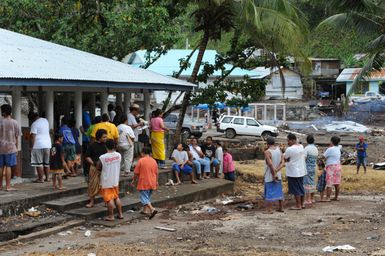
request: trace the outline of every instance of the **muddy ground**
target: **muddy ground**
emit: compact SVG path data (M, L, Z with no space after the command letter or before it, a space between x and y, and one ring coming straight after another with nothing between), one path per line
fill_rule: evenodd
M226 206L222 206L221 198L205 202L193 203L181 206L176 209L168 209L151 221L145 220L137 221L112 228L108 228L97 226L79 227L71 229L72 233L62 236L56 234L51 236L15 246L4 247L0 249L0 255L94 255L139 255L315 255L323 255L322 248L329 245L340 245L349 244L357 249L351 255L385 255L385 228L383 224L385 220L385 196L362 196L344 195L340 202L324 203L317 203L314 208L300 211L287 211L283 213L276 213L272 215L263 214L263 204L257 200ZM198 211L205 206L215 207L218 211L211 213ZM175 232L156 230L156 226L175 228ZM253 204L253 209L243 210L238 207ZM85 228L91 230L91 237L85 237ZM237 197L233 200L244 201L245 197ZM337 252L332 255L342 255L348 252ZM286 207L290 206L293 201L288 201Z

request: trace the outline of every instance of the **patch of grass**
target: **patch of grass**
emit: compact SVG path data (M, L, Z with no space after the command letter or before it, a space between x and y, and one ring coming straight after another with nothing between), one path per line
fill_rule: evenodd
M362 194L385 192L385 171L380 171L374 170L370 167L367 167L367 174L363 174L363 169L361 166L360 174L356 175L356 166L350 165L342 165L342 181L341 190L343 193ZM236 170L239 178L236 182L236 192L251 196L263 195L263 177L265 168L265 164L263 160L253 160L251 161L240 161L235 163ZM287 190L287 186L285 178L285 170L283 170L283 182L284 190ZM256 188L252 190L250 183L256 183Z

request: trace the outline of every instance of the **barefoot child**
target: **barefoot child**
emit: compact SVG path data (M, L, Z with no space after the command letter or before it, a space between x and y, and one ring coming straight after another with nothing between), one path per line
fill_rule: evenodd
M186 175L189 175L191 178L191 183L193 184L197 184L197 182L195 181L192 167L189 164L189 159L188 154L183 148L183 146L180 142L177 147L173 152L171 158L172 158L174 162L172 165L172 170L174 171L177 181L177 185L181 184L180 175L181 172Z
M100 193L103 197L104 201L107 205L108 211L108 216L103 219L109 221L114 221L114 208L116 207L118 211L117 219L123 219L122 208L121 202L119 198L119 181L120 173L121 155L115 151L116 146L114 140L106 140L107 153L102 155L99 157L100 161L97 167L100 171L101 168L101 189Z
M318 176L317 191L320 192L320 196L321 202L326 202L326 200L324 198L325 194L326 182L326 172L325 165L323 161L319 161L318 164Z
M264 184L264 195L266 206L266 213L272 213L272 202L279 201L279 207L277 211L283 212L283 200L282 181L282 177L281 170L284 165L284 160L283 155L279 147L276 146L274 138L270 137L266 140L268 149L264 153L266 166L265 164Z
M159 212L151 205L151 196L154 190L156 190L158 185L158 166L156 161L150 156L151 150L149 147L144 147L141 153L141 157L138 162L135 168L134 173L134 177L132 181L132 186L137 182L137 189L140 193L140 199L143 206L143 213L149 216L149 219L151 219Z
M66 167L66 163L62 144L63 142L63 135L59 133L60 134L55 134L54 140L55 140L53 145L52 146L50 154L50 168L49 172L53 174L52 175L53 189L56 190L56 189L60 190L64 189L63 185L62 184L62 176L64 173L64 167Z
M231 154L229 153L227 148L225 147L223 147L223 172L226 180L235 181L235 169L233 159Z

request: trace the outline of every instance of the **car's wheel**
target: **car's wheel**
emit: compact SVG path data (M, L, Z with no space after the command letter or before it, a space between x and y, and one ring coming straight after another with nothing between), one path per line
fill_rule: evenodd
M272 133L268 131L264 131L261 136L262 136L262 137L265 141L268 137L272 137Z
M198 139L202 137L203 134L201 133L197 133L193 135L195 136L194 137Z
M236 135L236 133L234 129L227 129L225 132L226 137L230 139L234 138Z
M189 138L191 135L191 133L189 129L187 128L183 128L181 131L182 136L186 138Z

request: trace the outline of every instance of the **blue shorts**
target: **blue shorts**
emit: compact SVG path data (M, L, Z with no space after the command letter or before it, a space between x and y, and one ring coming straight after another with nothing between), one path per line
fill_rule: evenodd
M17 155L16 153L13 153L9 154L0 154L0 168L4 167L13 167L17 165Z
M357 156L357 165L358 167L362 165L362 166L366 167L367 166L366 157Z
M211 159L207 157L205 157L206 160L211 162L214 167L215 167L219 165L219 160L218 160L215 158L214 157L211 161Z
M225 179L231 181L235 181L235 173L234 171L232 172L224 173Z
M183 172L183 174L187 175L191 174L193 169L188 165L186 163L182 169L179 164L174 163L172 166L172 170L179 172L177 173Z
M140 200L143 206L145 206L151 203L151 197L153 190L140 190Z

